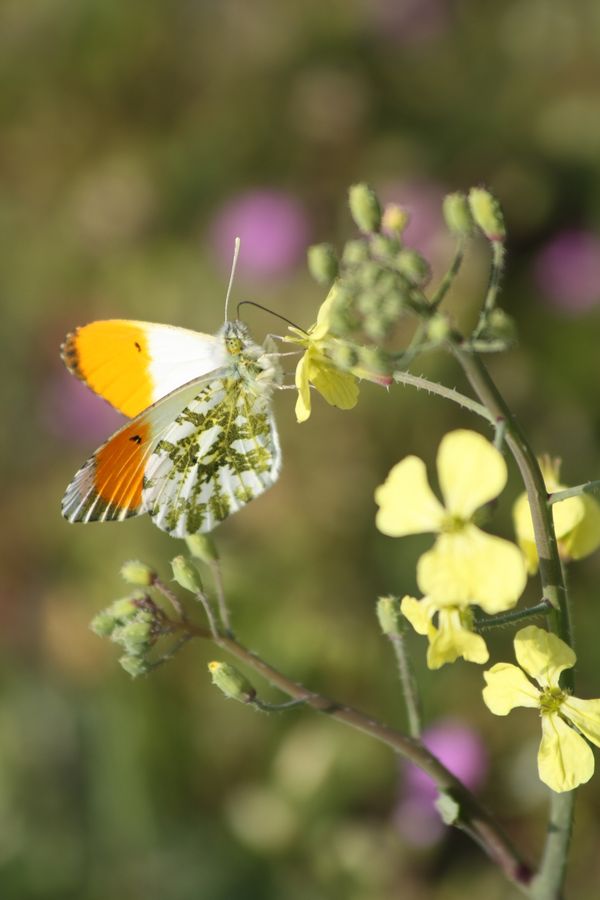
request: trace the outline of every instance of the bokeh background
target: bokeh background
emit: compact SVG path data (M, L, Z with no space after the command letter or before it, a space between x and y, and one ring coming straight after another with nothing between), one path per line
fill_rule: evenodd
M0 295L2 307L2 564L0 568L0 893L10 900L98 900L119 896L149 900L375 900L513 896L476 847L439 827L426 788L383 747L305 711L267 717L225 700L210 685L205 665L215 651L197 644L149 678L133 682L117 665L115 648L88 632L93 613L125 591L117 573L123 559L140 556L168 574L168 561L181 547L142 519L112 526L71 527L60 519L59 498L76 468L119 421L62 370L57 349L66 330L95 318L134 317L212 331L220 326L234 234L243 238L234 297L257 300L307 327L323 297L303 264L307 243L326 239L341 243L353 234L345 199L348 184L365 179L412 212L408 240L430 256L438 278L452 253L439 216L443 193L486 182L502 200L509 228L509 262L503 297L520 330L520 348L490 362L498 382L527 428L536 449L563 456L566 483L600 477L599 341L600 263L600 7L595 0L397 0L306 0L302 3L181 0L5 0L0 6ZM373 489L402 455L414 451L431 463L441 434L453 427L479 424L436 398L366 384L356 411L341 413L316 400L310 422L296 425L291 392L274 398L286 462L276 488L218 530L226 585L240 637L290 675L401 726L403 718L393 659L373 620L376 594L414 590L414 563L427 540L392 541L374 530ZM424 641L413 640L432 745L453 761L501 817L524 853L534 858L542 844L547 798L534 776L538 723L527 711L496 719L482 707L480 669L462 662L433 675L424 668ZM581 696L599 695L598 555L573 567ZM580 792L570 879L571 897L598 897L599 780ZM450 302L457 317L474 317L487 277L487 247L476 241ZM420 359L414 370L462 387L462 377L448 360ZM520 490L514 471L495 524L510 535L510 503ZM246 317L257 338L284 325L251 309ZM511 652L507 636L491 642L496 660Z

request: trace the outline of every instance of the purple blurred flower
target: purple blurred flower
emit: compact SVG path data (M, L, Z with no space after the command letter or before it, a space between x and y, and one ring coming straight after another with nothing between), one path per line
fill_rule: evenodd
M445 31L449 21L449 5L448 0L403 0L402 4L394 0L375 0L377 2L368 4L373 13L375 25L382 36L388 40L407 45L425 42L433 39Z
M591 232L580 230L565 230L554 236L539 253L535 263L534 272L536 283L552 307L571 316L583 313L600 303L600 237Z
M476 732L456 720L447 719L426 730L423 735L423 743L446 767L472 790L480 786L484 780L488 769L487 754L482 741ZM405 764L403 768L404 774L401 798L395 813L395 820L402 837L413 846L429 846L437 842L444 833L444 826L434 805L437 795L437 790L431 778L419 768L411 764Z
M98 397L78 379L65 371L57 373L45 386L40 415L44 429L50 434L74 445L90 446L105 440L125 422L125 418L118 413L105 401Z
M225 269L230 269L235 237L239 236L241 240L239 268L246 273L259 277L270 277L284 274L304 259L309 236L309 226L306 213L300 202L291 194L270 189L260 189L244 193L230 200L218 213L212 226L213 241L218 259Z

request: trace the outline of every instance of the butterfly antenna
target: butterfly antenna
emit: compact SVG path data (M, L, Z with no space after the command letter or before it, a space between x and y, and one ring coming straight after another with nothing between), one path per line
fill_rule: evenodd
M306 334L307 332L288 318L254 301L246 300L239 302L237 308L237 315L239 319L240 308L244 305L250 305L272 315L285 322L292 327Z
M234 243L234 251L232 265L225 301L225 307L224 318L227 323L228 320L228 314L229 302L237 265L240 248L240 238L236 236Z

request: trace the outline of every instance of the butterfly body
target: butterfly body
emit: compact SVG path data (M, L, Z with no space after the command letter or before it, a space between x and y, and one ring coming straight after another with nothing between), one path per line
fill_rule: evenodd
M280 468L280 448L270 406L272 390L281 380L276 358L250 339L246 326L237 321L227 322L215 336L147 323L117 320L88 324L67 337L62 354L69 369L120 410L135 417L121 429L84 464L67 489L63 502L63 513L70 522L110 521L148 513L158 527L177 537L209 531L275 482Z

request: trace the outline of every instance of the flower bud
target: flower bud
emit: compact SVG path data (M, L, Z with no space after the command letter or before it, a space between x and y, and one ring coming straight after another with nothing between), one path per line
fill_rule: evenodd
M99 637L109 637L112 633L118 624L114 616L110 612L109 610L102 610L91 620L89 628Z
M119 658L119 662L122 667L133 679L146 674L150 671L151 665L149 662L141 657L134 655L125 655Z
M426 283L430 276L431 272L428 262L416 251L405 247L398 255L395 260L398 270L410 280L413 284L422 285Z
M147 586L152 585L156 577L156 573L146 564L137 560L131 560L124 563L120 571L121 577L127 582L132 585Z
M132 621L114 630L111 637L113 641L122 645L126 651L128 655L137 655L145 653L151 647L154 642L152 631L152 621L137 620L139 621Z
M373 256L378 257L383 260L392 260L396 255L400 249L400 245L397 239L383 234L374 234L370 241L370 249Z
M125 620L137 614L139 608L138 604L144 597L143 592L136 592L129 596L115 600L106 611L110 615L121 623Z
M246 677L238 670L229 664L216 661L212 661L207 665L211 674L213 683L224 693L226 697L237 700L244 703L251 701L256 695L256 690Z
M185 539L188 549L192 556L209 565L219 559L218 551L214 540L210 534L194 534L186 537Z
M384 210L382 220L382 230L386 233L398 236L402 235L409 221L409 214L407 210L398 204L387 204Z
M342 255L342 260L344 264L349 265L359 264L366 261L369 257L369 248L367 244L364 240L356 239L355 240L351 240L346 243Z
M449 337L451 332L451 326L447 316L441 313L435 313L427 324L427 336L429 340L435 343L441 343Z
M349 190L349 204L352 217L358 228L365 233L371 233L379 231L381 223L381 209L379 201L373 189L365 183L360 183L351 186Z
M443 213L446 224L451 233L458 236L468 236L473 233L475 225L466 195L460 191L446 195L444 199L443 204Z
M192 562L182 555L177 555L171 562L174 579L179 586L186 590L196 594L202 592L202 584L198 573Z
M320 284L328 285L332 283L338 275L339 265L334 249L330 243L321 243L309 247L307 253L307 260L310 273L315 280Z
M485 332L486 336L509 343L513 343L516 339L517 335L517 330L514 320L506 313L502 309L494 308L489 315L486 324Z
M334 343L329 352L329 356L336 367L342 370L349 370L358 363L358 353L355 347L343 341Z
M399 634L401 630L400 622L401 618L400 604L398 598L391 596L387 596L378 598L376 609L377 618L383 634L390 635Z
M490 241L502 242L506 235L503 216L499 202L490 192L483 188L474 187L470 190L468 199L471 212L476 223Z

